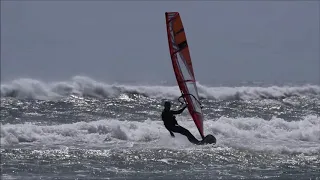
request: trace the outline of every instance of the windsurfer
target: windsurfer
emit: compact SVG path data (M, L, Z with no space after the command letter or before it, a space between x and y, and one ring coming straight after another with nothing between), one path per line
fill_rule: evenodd
M172 137L175 137L173 133L173 132L178 133L179 133L186 136L191 143L198 144L201 142L195 138L188 130L179 125L178 124L174 115L175 114L181 114L187 106L186 105L182 108L179 110L175 111L170 109L171 107L171 103L168 101L167 100L164 104L164 109L161 114L164 125L166 128L170 133Z

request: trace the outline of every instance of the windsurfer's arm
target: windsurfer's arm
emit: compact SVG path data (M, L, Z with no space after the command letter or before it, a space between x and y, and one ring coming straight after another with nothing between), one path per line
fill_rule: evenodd
M187 106L186 104L182 109L175 111L172 110L171 112L174 114L181 114Z

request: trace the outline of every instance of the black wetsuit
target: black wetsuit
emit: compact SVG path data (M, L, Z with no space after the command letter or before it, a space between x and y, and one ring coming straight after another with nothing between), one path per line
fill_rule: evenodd
M195 138L188 130L184 128L179 125L178 124L175 118L174 114L181 114L184 110L186 107L185 105L185 107L177 111L169 110L165 109L163 110L161 115L162 117L162 119L167 130L170 132L171 136L175 137L174 136L173 132L179 133L185 135L191 143L198 144L200 141Z

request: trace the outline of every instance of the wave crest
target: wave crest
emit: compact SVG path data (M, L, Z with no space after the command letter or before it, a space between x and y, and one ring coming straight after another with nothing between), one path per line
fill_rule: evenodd
M122 94L143 96L155 98L176 98L181 95L178 86L165 86L161 85L157 86L140 85L110 84L96 81L88 77L80 76L75 76L70 81L46 83L38 80L24 78L15 80L9 83L1 84L1 97L10 97L22 99L34 99L47 100L67 97L73 95L85 97L102 98L112 98L121 96ZM239 87L210 87L197 83L200 97L204 98L222 100L239 100L262 99L281 99L293 96L320 96L320 86L314 85L292 86L280 86L258 87L248 87L243 86Z

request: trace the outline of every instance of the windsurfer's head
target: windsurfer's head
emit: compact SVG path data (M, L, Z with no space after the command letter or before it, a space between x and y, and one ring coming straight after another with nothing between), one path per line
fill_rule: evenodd
M165 109L169 109L168 110L171 108L171 103L169 101L165 101L164 105Z

